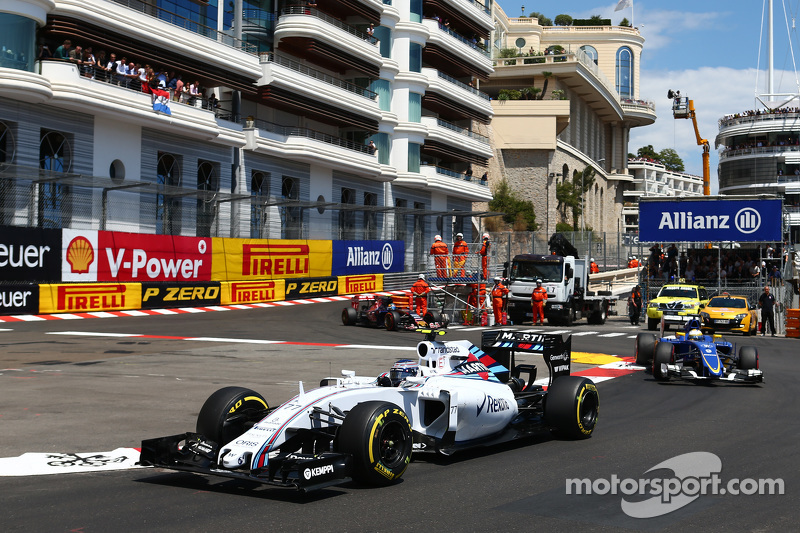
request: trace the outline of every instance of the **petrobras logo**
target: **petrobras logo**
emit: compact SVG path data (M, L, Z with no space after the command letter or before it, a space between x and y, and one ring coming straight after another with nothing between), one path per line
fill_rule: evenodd
M738 211L735 217L735 226L741 233L750 234L756 232L761 226L761 216L759 212L752 208L744 208Z

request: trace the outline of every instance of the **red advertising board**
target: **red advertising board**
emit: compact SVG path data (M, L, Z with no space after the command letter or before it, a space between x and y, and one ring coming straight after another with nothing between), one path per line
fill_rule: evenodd
M211 279L212 256L211 251L212 238L204 238L98 231L98 260L97 281L131 282L166 281L190 282L195 281L207 281Z

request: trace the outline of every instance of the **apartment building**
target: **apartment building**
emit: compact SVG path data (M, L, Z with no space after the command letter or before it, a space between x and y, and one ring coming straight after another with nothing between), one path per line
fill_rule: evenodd
M264 0L14 0L0 4L0 45L0 224L39 227L99 229L161 234L298 239L398 239L406 241L406 267L414 269L412 258L422 258L437 232L447 240L459 230L469 236L476 215L472 203L491 199L488 183L482 179L493 153L487 135L493 109L488 95L475 88L493 72L488 44L493 24L490 7L474 0L338 0L291 2ZM164 75L168 112L153 103L157 99L136 74L148 66ZM111 60L133 63L133 75L100 68ZM169 83L179 75L188 93L177 92ZM99 65L86 64L89 48Z
M494 8L493 75L479 87L491 95L494 114L490 129L495 157L490 162L490 180L505 178L522 197L533 202L541 229L551 234L559 222L572 223L572 214L558 208L557 186L588 167L595 171L595 181L583 196L583 214L578 221L579 226L607 232L623 231L624 191L634 187L634 179L628 170L628 142L631 129L652 124L656 118L655 105L640 95L640 68L644 39L636 28L617 26L541 26L536 18L511 18L496 4Z

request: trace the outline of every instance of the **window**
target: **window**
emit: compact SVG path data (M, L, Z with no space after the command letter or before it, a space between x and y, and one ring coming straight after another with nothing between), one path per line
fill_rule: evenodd
M377 149L378 162L387 166L390 162L390 141L388 133L377 133L371 137L374 141Z
M377 212L373 209L369 208L377 206L377 194L373 193L364 193L364 211L363 215L364 231L364 238L367 240L373 240L377 239L378 228L377 219Z
M520 37L521 38L517 38L515 42L515 46L520 49L524 48L526 44L526 43L525 39Z
M297 206L283 206L281 209L282 233L282 238L287 239L297 239L302 238L302 222L303 212L301 207ZM281 194L284 201L294 200L298 202L300 198L299 191L299 180L293 177L283 176L282 181L282 189Z
M38 227L45 228L63 228L69 224L68 200L69 196L69 187L56 179L38 183ZM40 140L39 156L40 160L40 169L51 172L68 173L71 169L72 149L68 138L62 133L56 131L42 130Z
M269 197L269 181L270 175L264 172L253 170L251 174L250 192L251 198L250 238L268 238L267 226L268 218L266 203Z
M7 13L0 13L0 68L6 68L34 72L34 62L37 54L36 45L37 25L35 20L18 15Z
M200 160L198 162L197 175L197 188L198 192L196 218L196 229L198 237L210 237L212 226L216 217L216 211L218 206L217 199L217 194L219 190L219 177L218 164L213 162Z
M407 200L403 199L395 199L395 229L394 236L395 240L406 241L407 235L407 229L408 217L404 210L407 208Z
M420 161L421 145L416 143L408 143L408 172L420 173Z
M385 58L391 58L391 29L387 27L383 26L375 27L373 36L379 40L379 48L381 56Z
M423 0L410 0L410 22L421 22L422 18L423 6Z
M633 54L630 48L626 47L622 47L617 51L616 58L616 88L621 97L632 98L634 94L633 79Z
M156 234L173 235L178 234L180 230L180 198L171 194L171 188L181 186L181 175L180 162L177 156L169 153L159 152L157 166L157 182L160 191L157 195L156 204Z
M370 88L374 92L379 96L377 96L379 107L382 111L391 111L391 100L390 81L382 79L377 79L372 82Z
M408 118L409 122L420 123L421 121L422 95L418 93L410 92L409 95L409 116Z
M589 45L580 46L580 50L584 52L589 60L593 61L596 66L598 63L598 52L593 46Z
M409 48L409 72L421 72L422 64L422 46L419 44L411 42Z
M339 230L338 239L342 240L355 239L355 220L354 211L345 206L355 205L356 190L348 188L341 188L340 202L344 208L339 210Z
M14 215L15 195L14 181L10 179L0 179L0 225L10 225ZM14 163L16 145L13 132L10 126L0 120L0 164L7 163L9 164Z

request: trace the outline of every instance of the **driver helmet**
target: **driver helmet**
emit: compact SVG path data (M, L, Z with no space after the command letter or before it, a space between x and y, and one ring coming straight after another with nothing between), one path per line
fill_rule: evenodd
M396 310L396 305L393 303L388 306L388 309L394 311L392 310Z
M408 377L417 376L419 369L419 365L416 360L408 359L400 359L394 363L389 372L389 377L393 386L397 386Z
M703 334L701 330L697 329L691 329L688 334L688 338L691 340L699 340L703 338Z

